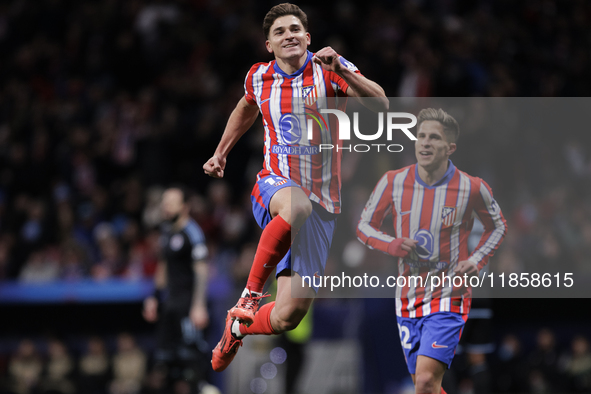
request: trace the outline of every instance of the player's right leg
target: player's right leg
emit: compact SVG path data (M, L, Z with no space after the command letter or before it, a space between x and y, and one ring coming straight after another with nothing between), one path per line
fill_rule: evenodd
M248 326L252 324L260 302L264 285L270 275L287 252L291 246L292 239L312 212L312 205L306 194L299 187L291 186L291 181L284 178L269 176L258 181L255 190L258 188L264 206L268 206L264 214L272 218L266 223L258 221L264 229L260 239L245 290L236 306L230 310L231 317ZM267 205L265 199L269 201ZM256 204L254 208L256 214Z
M246 287L239 301L228 313L226 320L226 325L223 336L213 352L212 359L212 366L215 371L223 371L232 361L242 343L239 328L241 324L233 324L234 320L238 320L248 326L254 322L260 301L263 297L262 293L264 285L269 276L288 251L291 246L292 239L313 210L310 201L304 192L288 179L276 176L268 176L259 180L255 186L252 194L253 212L259 225L264 229L257 249ZM270 314L275 304L274 302L265 306L258 324L254 328L261 333L270 334L274 333L270 323Z

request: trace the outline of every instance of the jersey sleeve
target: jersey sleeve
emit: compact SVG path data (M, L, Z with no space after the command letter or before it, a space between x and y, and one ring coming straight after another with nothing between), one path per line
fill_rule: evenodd
M337 74L333 72L330 72L330 80L332 84L336 85L337 89L333 89L338 92L340 96L346 96L346 93L349 87L348 83L342 78ZM343 57L339 55L339 60L344 67L357 74L362 75L361 73L355 65L347 60Z
M477 246L468 259L476 264L479 271L488 263L489 258L493 256L495 252L504 239L507 229L506 221L497 202L494 199L491 189L485 181L480 180L480 188L474 195L475 198L473 212L479 219L483 225L484 231Z
M207 248L204 235L201 229L196 223L187 227L187 235L191 244L192 251L191 254L193 261L198 261L207 259L208 255L208 248Z
M371 249L377 249L387 254L388 246L395 238L381 231L380 229L384 219L390 211L392 206L392 199L393 177L392 173L388 172L379 180L372 193L363 211L357 227L357 238Z
M254 75L258 68L259 64L254 64L251 68L247 74L244 82L245 98L248 103L252 105L257 105L256 98L254 91Z

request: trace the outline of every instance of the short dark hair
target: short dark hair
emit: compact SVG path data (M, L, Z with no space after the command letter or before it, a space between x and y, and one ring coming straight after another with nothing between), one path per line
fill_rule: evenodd
M308 28L308 20L307 16L297 5L289 3L283 3L272 7L266 15L263 21L263 30L266 38L268 38L271 26L272 26L276 19L284 16L291 15L295 16L301 21L302 25L307 32Z
M459 137L460 131L458 122L450 115L441 109L427 108L420 111L418 115L418 119L417 130L419 129L421 124L425 121L438 121L443 126L448 142L455 143Z
M171 185L167 188L167 190L171 190L175 189L180 191L182 195L182 201L185 205L189 200L191 196L191 192L184 184L180 184L176 183Z

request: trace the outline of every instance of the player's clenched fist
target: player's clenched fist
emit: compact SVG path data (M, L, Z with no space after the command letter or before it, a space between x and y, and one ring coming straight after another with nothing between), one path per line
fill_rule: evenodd
M218 157L214 156L208 160L203 166L204 172L208 175L215 178L222 178L224 175L224 171L226 160Z
M339 60L339 56L335 50L330 47L326 47L315 53L313 60L316 63L322 66L323 69L327 71L339 72L344 68Z
M404 258L412 251L416 249L416 245L418 241L412 239L406 238L397 238L389 243L387 251L391 256Z

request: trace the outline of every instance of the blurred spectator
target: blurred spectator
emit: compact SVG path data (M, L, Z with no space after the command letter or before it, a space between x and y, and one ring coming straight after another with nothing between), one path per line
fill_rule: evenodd
M111 382L110 389L111 394L133 394L138 393L142 385L146 370L147 358L143 351L137 347L135 340L129 333L121 333L117 339L117 351L113 358L112 364L113 366L113 374L114 380Z
M572 340L571 347L571 354L566 363L565 370L569 380L569 389L571 392L582 393L587 393L591 392L591 354L589 346L589 341L584 337L579 335Z
M161 394L165 392L166 388L166 384L167 378L166 371L162 368L153 368L147 375L144 389L142 393L145 394Z
M160 187L150 187L146 192L146 203L142 215L142 222L146 228L151 229L158 227L162 221L161 217L161 213L160 206L162 195L164 188Z
M88 394L105 394L107 391L107 385L110 378L111 369L109 355L107 354L104 342L100 337L93 337L88 340L86 352L80 359L78 369L78 388L80 392Z
M74 363L71 356L70 356L64 343L56 339L52 339L48 345L48 359L45 368L45 372L40 386L42 393L61 394L71 394L76 391L72 380L74 369Z
M9 256L10 258L11 241L11 237L5 236L0 236L0 281L4 280L9 278L10 261Z
M99 243L99 261L92 268L92 274L95 279L104 279L121 274L124 270L125 267L120 244L117 238L113 237L108 237Z
M522 351L522 345L518 338L514 335L507 335L502 340L497 352L498 364L495 370L495 390L501 393L525 393L529 391L527 376L527 366Z
M37 283L53 281L59 278L60 269L59 262L59 255L53 246L45 249L38 249L32 252L20 273L19 280L26 283Z
M83 278L87 272L87 263L85 249L74 240L70 239L63 243L61 249L61 260L62 266L60 275L61 279L70 280L78 280Z
M9 377L11 381L12 390L17 394L26 394L33 393L39 383L43 369L43 364L41 359L37 352L35 345L31 340L25 339L20 342L18 349L9 362Z
M482 353L471 352L467 354L469 368L468 373L475 393L491 393L492 376L486 360L486 355Z
M530 371L530 389L534 392L560 392L563 388L563 378L560 373L559 362L559 357L554 334L551 330L544 328L538 332L537 336L536 347L528 356L528 364Z

